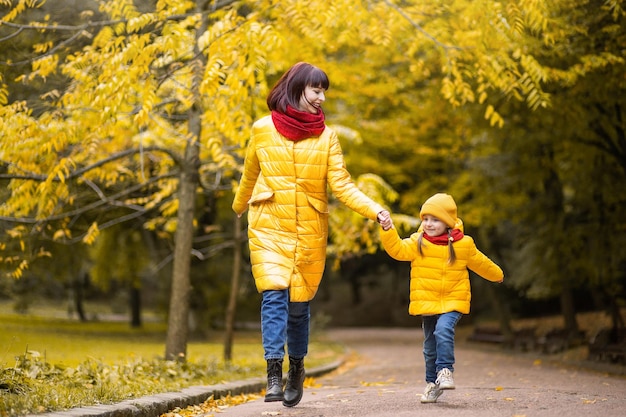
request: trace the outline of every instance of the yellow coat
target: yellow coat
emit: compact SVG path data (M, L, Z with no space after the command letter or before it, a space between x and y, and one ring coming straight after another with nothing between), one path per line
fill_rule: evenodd
M466 235L460 240L453 243L456 256L456 260L453 265L448 265L449 250L447 245L437 245L422 239L422 246L423 257L418 251L417 240L419 233L412 234L409 238L401 239L394 228L387 231L381 231L381 237L383 245L387 253L398 261L411 261L410 284L410 294L409 315L430 315L456 311L467 315L470 310L471 292L468 268L488 281L498 282L503 279L503 272L499 266L478 250L473 239Z
M305 302L313 299L318 289L325 266L328 231L328 186L339 201L365 217L375 221L383 207L371 200L357 188L345 166L342 152L336 133L327 126L320 136L293 142L279 134L275 128L270 116L266 116L253 124L251 139L247 149L243 174L232 205L233 210L240 215L248 208L248 233L252 271L258 291L290 289L290 301Z

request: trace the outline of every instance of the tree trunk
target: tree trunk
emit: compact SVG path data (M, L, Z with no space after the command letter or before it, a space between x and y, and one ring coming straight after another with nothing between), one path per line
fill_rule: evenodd
M130 301L131 320L130 324L132 328L139 328L142 326L141 313L141 293L140 288L136 287L135 285L131 285L130 292L129 303Z
M497 289L498 284L488 283L486 286L493 311L498 318L499 328L507 343L514 343L514 334L511 321L511 313L506 303L504 302ZM497 236L497 230L494 228L480 228L479 230L481 241L484 246L487 253L494 254L496 259L502 260L507 258L501 252L501 246L493 243L491 236ZM506 272L506 265L500 264L501 268Z
M490 299L492 308L495 314L498 318L499 328L506 341L510 343L514 341L514 335L511 323L510 313L506 305L502 300L497 290L496 285L498 284L488 283L486 286Z
M562 292L560 297L561 305L561 310L563 315L564 321L564 325L565 329L570 336L576 336L579 332L579 328L576 317L576 311L574 303L574 299L573 294L570 288L566 285L565 285Z
M78 278L73 280L73 301L75 310L81 322L87 322L88 320L85 312L83 303L84 299L84 289L86 285L87 279L87 274L81 271L79 274Z
M225 362L230 362L232 359L232 353L234 334L234 327L237 303L237 295L239 291L239 286L241 271L242 248L241 247L241 219L237 216L235 216L234 227L233 265L231 281L231 287L229 299L226 312L225 325L224 358Z
M185 155L185 166L181 167L181 173L178 191L179 205L177 219L177 226L174 242L175 246L174 250L172 282L169 311L165 358L169 360L185 361L188 335L190 279L190 256L192 248L194 212L196 188L198 184L198 167L199 148L196 140L188 144ZM194 119L199 123L199 115L195 113Z
M175 239L171 295L170 300L166 345L165 360L186 361L189 323L190 268L193 237L194 212L196 201L196 190L199 184L200 149L202 105L201 95L199 89L206 62L206 58L198 48L198 39L207 29L207 17L203 15L202 23L196 32L196 40L194 47L195 62L189 63L193 69L191 89L194 95L194 103L189 110L189 116L188 127L189 135L182 164L178 194L179 203ZM198 5L200 13L203 6Z

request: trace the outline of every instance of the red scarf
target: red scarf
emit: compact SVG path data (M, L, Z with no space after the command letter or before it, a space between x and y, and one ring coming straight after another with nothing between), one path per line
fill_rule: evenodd
M462 239L464 235L460 229L453 229L450 234L450 236L446 233L436 236L432 237L423 232L423 237L430 242L439 245L448 245L449 239L453 242L457 241Z
M325 128L325 117L321 107L316 115L314 114L297 110L288 105L285 113L281 113L275 110L270 113L275 126L279 133L293 141L298 141L307 138L321 135Z

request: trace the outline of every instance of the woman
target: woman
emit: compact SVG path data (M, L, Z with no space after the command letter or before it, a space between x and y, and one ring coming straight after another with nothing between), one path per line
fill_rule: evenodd
M248 209L248 233L252 270L257 290L262 293L261 316L262 339L267 367L267 388L265 401L283 401L283 406L292 407L301 401L305 376L304 358L308 352L310 311L309 302L315 297L325 266L328 231L328 208L327 185L342 203L367 218L379 221L386 229L392 226L389 212L362 193L354 184L345 166L341 148L336 133L325 125L325 116L321 108L330 81L324 72L311 64L300 62L291 67L279 80L268 95L267 102L271 114L255 122L246 155L243 174L232 207L239 217ZM285 349L287 343L290 364L284 393L282 387L282 366Z

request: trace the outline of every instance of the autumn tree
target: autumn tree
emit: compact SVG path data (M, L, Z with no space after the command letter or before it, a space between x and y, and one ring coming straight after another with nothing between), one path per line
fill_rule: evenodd
M174 248L172 286L166 352L167 359L184 359L186 354L190 259L196 197L199 187L213 194L231 186L219 178L228 179L236 165L228 150L243 142L250 124L250 110L255 107L253 96L264 85L261 75L266 65L268 50L273 50L278 42L277 36L252 13L243 18L232 2L224 2L217 7L209 2L158 1L152 11L140 13L129 1L102 2L100 10L108 19L61 28L53 23L11 24L15 32L26 30L67 30L79 35L90 28L98 27L91 44L70 54L61 62L52 44L39 44L24 81L45 80L51 73L62 73L72 81L64 91L44 91L42 99L48 109L35 117L23 101L9 102L5 83L2 105L3 137L15 138L11 141L2 140L1 157L11 195L1 208L2 219L15 225L8 232L18 254L1 258L3 262L14 265L13 276L18 277L28 266L28 255L37 252L29 245L28 234L49 231L50 237L57 240L75 239L91 245L104 227L142 217L146 228L173 236ZM22 2L3 19L10 23L29 6L37 6L32 2Z
M569 90L593 71L620 67L619 50L590 50L579 56L575 50L568 55L571 39L580 37L586 27L569 14L589 5L591 16L602 17L602 33L622 33L622 1L424 1L353 1L349 0L275 1L177 1L133 2L129 0L101 1L97 10L86 10L75 23L61 25L45 16L29 17L44 2L0 0L4 13L0 26L2 43L24 42L23 33L38 34L30 56L18 62L2 48L2 66L9 69L0 81L0 118L2 125L0 144L0 179L7 184L8 196L0 207L0 219L6 227L1 240L1 263L19 278L34 257L46 255L31 237L42 236L58 241L92 244L104 228L133 220L173 244L172 287L165 357L183 359L186 354L190 256L203 257L191 243L197 229L198 194L218 196L233 188L252 121L263 112L267 86L285 69L300 59L322 65L331 78L328 123L360 132L365 155L370 147L376 151L361 160L351 147L348 162L361 164L356 173L375 172L400 192L399 209L410 214L435 187L462 191L461 206L481 201L474 218L483 220L496 205L480 198L479 182L462 175L486 131L474 129L475 119L486 120L491 128L506 126L507 102L524 103L524 108L541 114L553 104L554 85ZM14 93L18 82L32 87L39 96L25 100ZM48 83L54 76L63 79L53 86Z

